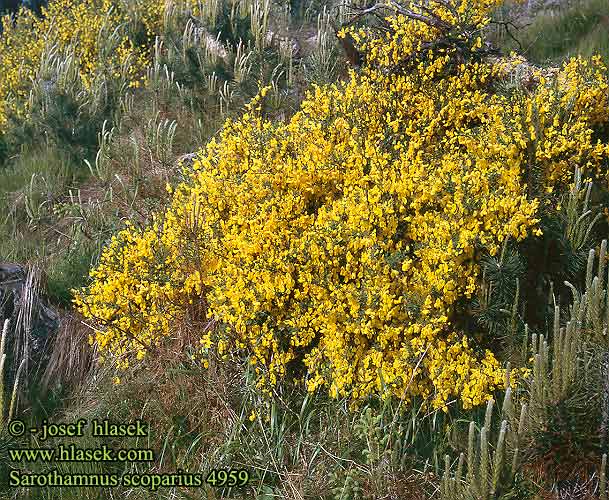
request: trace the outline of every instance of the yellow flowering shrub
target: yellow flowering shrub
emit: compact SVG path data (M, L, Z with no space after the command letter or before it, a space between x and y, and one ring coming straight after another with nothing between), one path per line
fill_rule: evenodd
M482 40L478 35L490 21L489 12L503 2L499 0L430 0L425 7L414 4L401 3L389 0L376 4L379 13L386 12L394 14L385 18L385 29L380 32L369 26L357 29L351 27L341 31L338 36L344 36L348 31L359 47L366 55L369 62L384 69L395 69L407 63L419 64L430 51L438 51L447 54L464 56L466 52L480 50L483 44Z
M604 167L609 151L608 145L596 138L598 128L609 121L609 85L606 68L598 54L590 59L575 57L568 61L557 71L547 71L533 67L528 85L516 87L516 95L512 95L509 104L513 109L507 115L505 124L511 131L511 139L517 144L520 155L516 160L525 166L529 188L533 187L534 170L541 176L537 183L546 188L567 183L574 165L609 180L608 173ZM343 36L349 32L375 69L387 74L418 65L418 71L424 62L427 67L422 81L436 78L447 69L452 70L467 57L472 60L481 59L487 52L487 48L478 34L488 24L490 11L501 4L502 0L464 0L456 1L432 0L426 8L407 7L388 2L388 7L397 11L397 15L387 18L387 28L379 33L372 28L344 29L338 36ZM524 59L513 54L508 58L493 60L493 74L501 79L512 79L519 66L527 65ZM463 74L464 84L469 75ZM434 54L434 60L426 61Z
M13 114L20 117L27 115L30 90L40 68L44 54L52 49L59 54L73 53L79 63L80 73L85 88L89 88L95 75L104 75L107 81L118 80L120 76L127 77L127 84L132 87L141 86L150 58L150 50L156 35L161 33L166 3L153 0L145 0L141 2L126 2L114 0L52 0L47 7L42 7L42 18L38 18L29 9L21 9L13 24L9 15L2 18L3 32L0 38L0 60L2 67L0 78L0 134L6 125L8 115ZM196 3L192 0L182 0L182 5L189 6ZM126 75L120 73L124 66ZM138 30L144 33L138 36Z
M606 162L609 152L608 145L598 137L598 131L609 122L609 83L607 79L607 69L598 55L588 59L574 57L549 75L541 69L533 69L531 77L534 88L514 100L514 113L509 124L513 139L522 153L520 160L528 171L537 170L542 176L541 183L543 187L552 188L558 185L565 187L572 176L573 168L576 164L584 171L608 180ZM497 64L500 74L506 75L524 61L514 57Z
M89 292L97 297L95 310L86 310L85 315L93 314L113 327L97 337L99 348L103 351L109 347L120 359L119 365L125 367L129 364L127 354L137 353L137 357L141 358L148 351L160 334L169 330L170 321L176 316L178 292L182 283L175 281L175 277L168 272L168 266L172 264L171 259L163 251L159 241L159 229L156 225L141 231L131 226L115 235L104 250L101 257L105 265L98 268L90 274L94 280Z
M503 368L491 350L474 347L468 337L454 326L456 300L473 296L478 282L477 249L494 255L507 237L521 240L537 229L538 201L527 196L527 159L531 153L530 108L544 104L539 97L550 83L531 93L498 94L494 89L505 76L505 66L473 57L460 61L445 49L429 50L422 61L402 71L388 69L388 59L393 66L417 50L406 17L391 21L398 36L384 38L382 44L368 39L368 65L343 83L313 88L289 123L273 123L263 118L265 89L238 120L228 122L219 136L202 149L186 181L175 188L172 204L153 230L126 229L107 249L93 275L93 285L77 294L76 305L88 318L102 320L96 341L108 351L123 357L131 350L142 353L136 339L151 345L170 333L171 324L162 323L163 308L171 308L171 322L183 319L191 302L204 303L221 328L202 336L202 353L213 347L246 351L260 378L260 387L267 390L284 377L302 374L309 390L325 387L333 397L363 398L373 394L394 395L407 401L421 395L439 409L455 397L467 408L478 405L504 384ZM560 75L580 90L553 90L581 97L580 113L599 120L597 87L571 77L569 64ZM595 150L589 135L586 144L571 144L542 156L550 172L561 170L564 156ZM539 138L551 128L567 135L574 113L549 121L535 120ZM469 17L483 24L484 4ZM469 42L473 55L481 46L478 39ZM464 3L451 1L449 5L459 13ZM464 16L474 7L466 5Z

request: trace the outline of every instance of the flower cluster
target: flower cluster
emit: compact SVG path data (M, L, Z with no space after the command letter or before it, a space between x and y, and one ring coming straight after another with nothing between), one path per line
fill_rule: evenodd
M490 22L489 12L503 2L501 0L431 0L424 5L414 4L404 4L390 1L378 3L372 10L388 11L391 15L384 19L385 25L379 36L378 30L374 27L377 23L357 29L350 27L340 31L339 36L351 35L361 51L365 53L369 62L378 68L390 69L403 64L405 60L414 59L415 64L426 56L426 52L438 50L446 54L456 54L464 49L471 53L478 51L482 48L482 38L476 35Z
M598 132L609 119L609 83L607 79L607 69L597 55L590 59L574 58L549 73L535 67L528 76L529 87L527 94L513 96L511 104L512 108L509 126L511 130L512 139L522 153L520 160L528 170L537 170L543 178L542 183L545 188L563 187L569 182L575 165L591 174L607 179L608 172L604 167L609 151L607 145L598 138ZM518 67L525 64L520 58L513 57L497 63L500 73L505 76L518 71Z
M119 359L119 366L128 367L128 355L135 354L139 360L156 344L161 336L168 333L170 322L179 315L178 304L178 292L185 282L169 271L172 261L170 252L164 252L159 239L159 227L155 225L142 231L130 226L113 237L101 256L104 265L91 272L91 276L94 280L88 292L97 298L93 307L76 299L77 304L82 308L85 315L97 318L102 325L112 326L90 339L96 341L102 352L109 348Z
M132 245L111 244L94 273L95 283L76 298L85 316L104 320L97 341L111 352L123 354L125 317L138 318L129 334L150 342L168 332L159 315L162 307L172 307L171 315L177 319L191 302L205 299L209 314L222 326L202 339L203 350L217 345L247 352L260 378L260 387L267 389L284 376L302 374L309 390L325 387L332 396L365 397L372 394L393 395L408 400L415 396L429 398L435 408L445 408L449 399L458 398L465 409L480 404L504 383L502 366L491 351L480 352L454 324L456 300L473 296L478 282L478 249L495 254L507 237L520 240L537 230L537 200L527 197L527 171L532 142L554 130L563 135L574 131L578 113L587 116L584 123L602 119L605 82L578 79L583 62L567 63L553 87L545 82L533 93L498 94L493 88L506 71L499 63L468 60L456 65L451 53L430 51L425 61L406 72L384 71L387 54L409 55L415 41L405 42L410 30L369 45L368 66L359 74L353 72L347 82L312 89L289 123L272 123L263 118L264 89L239 120L228 122L219 136L200 152L187 181L175 188L172 205L154 230L140 233L128 229L121 237ZM539 158L550 173L563 169L562 160L578 159L576 151L600 151L589 136L577 135L585 144L567 144L560 150L538 145ZM540 121L543 90L573 97L572 112ZM535 116L535 140L530 136L533 112ZM150 247L164 254L152 257ZM396 26L408 24L398 17Z
M2 18L3 32L0 41L0 59L2 63L2 73L0 77L0 134L9 115L23 116L27 114L28 99L33 81L44 76L39 73L45 57L52 52L67 55L73 53L79 63L80 75L86 89L97 76L108 81L127 78L127 84L132 87L141 86L150 58L150 49L162 28L165 3L149 0L136 3L111 0L55 0L42 9L43 18L38 18L29 9L22 9L13 22L9 15ZM195 0L182 0L182 4L190 6Z

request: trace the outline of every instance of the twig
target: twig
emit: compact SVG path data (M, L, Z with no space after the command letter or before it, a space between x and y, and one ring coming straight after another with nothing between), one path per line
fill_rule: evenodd
M512 33L509 28L510 26L516 29L518 29L519 28L515 26L513 22L509 21L499 21L491 20L491 24L495 24L503 27L510 38L517 43L518 46L520 51L522 51L523 47L521 43Z

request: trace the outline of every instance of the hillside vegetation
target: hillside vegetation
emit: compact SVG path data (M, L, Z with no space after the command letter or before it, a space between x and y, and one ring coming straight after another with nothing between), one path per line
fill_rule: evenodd
M4 18L0 49L0 263L23 262L31 277L18 301L9 283L0 283L0 319L7 319L0 347L0 494L1 498L84 499L112 498L517 499L607 498L606 469L609 423L609 267L606 260L609 223L609 74L590 27L604 23L601 2L590 2L558 15L528 13L533 23L512 38L509 17L525 11L494 0L432 0L428 2L347 3L256 0L139 0L54 0L37 15L25 9ZM7 422L16 416L32 427L48 422L106 419L119 423L140 419L150 424L148 437L16 437ZM202 485L187 488L169 477L159 486L123 484L101 487L9 484L9 468L43 479L53 474L204 474ZM12 458L10 449L68 446L153 449L152 461L53 462ZM60 325L36 363L24 329L22 317L46 302L59 311ZM207 474L216 469L247 470L247 485L228 484ZM550 39L568 17L573 42L555 43Z
M509 7L502 10L497 17L496 34L506 50L518 50L530 61L540 64L549 62L555 64L568 57L579 55L589 57L598 53L607 65L609 61L609 39L606 34L609 27L609 3L605 0L592 0L581 2L548 2L548 9L530 9Z

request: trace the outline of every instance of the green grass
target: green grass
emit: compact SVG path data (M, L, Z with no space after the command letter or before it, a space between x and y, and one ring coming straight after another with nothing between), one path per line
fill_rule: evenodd
M40 225L52 217L52 204L79 176L76 167L59 151L50 147L25 153L14 157L0 171L2 182L0 186L0 255L3 260L24 261L42 255L44 235L39 231Z
M529 21L530 25L520 29L510 29L521 45L521 51L516 43L508 37L504 38L503 50L508 51L515 50L520 52L532 62L540 64L549 63L557 63L569 57L577 55L588 56L600 53L606 64L609 63L609 0L587 0L575 3L572 7L562 9L553 14L549 12L539 12ZM526 21L522 19L515 22L517 26L522 25Z

